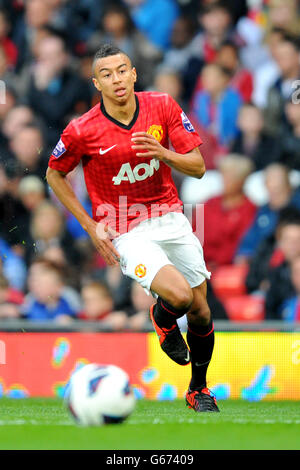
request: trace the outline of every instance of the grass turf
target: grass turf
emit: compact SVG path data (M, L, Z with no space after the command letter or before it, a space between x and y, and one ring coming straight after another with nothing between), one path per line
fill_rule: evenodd
M157 450L170 450L219 449L244 450L249 449L276 450L300 449L300 408L298 402L265 402L251 403L243 401L228 401L218 402L222 413L198 414L187 408L182 399L171 402L139 401L134 412L126 422L120 425L112 425L96 428L80 428L74 424L61 400L32 398L16 400L0 398L0 449L94 449L119 450L123 449L136 450L144 449Z

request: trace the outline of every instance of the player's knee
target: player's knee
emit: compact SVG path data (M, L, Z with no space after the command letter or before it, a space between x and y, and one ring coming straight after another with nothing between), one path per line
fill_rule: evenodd
M193 293L191 288L187 287L186 288L174 289L171 293L171 297L169 303L175 308L179 310L187 309L192 303L193 299Z
M208 305L194 310L193 310L188 313L188 320L189 322L204 326L208 325L211 319L211 312Z

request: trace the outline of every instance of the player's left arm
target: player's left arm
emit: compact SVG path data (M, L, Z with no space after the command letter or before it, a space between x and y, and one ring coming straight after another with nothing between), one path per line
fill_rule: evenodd
M132 149L137 151L136 156L139 157L155 158L162 161L171 167L189 176L200 178L205 174L205 162L198 147L196 147L189 152L182 154L170 150L161 145L155 138L155 137L145 132L137 132L132 135L132 143L133 141Z

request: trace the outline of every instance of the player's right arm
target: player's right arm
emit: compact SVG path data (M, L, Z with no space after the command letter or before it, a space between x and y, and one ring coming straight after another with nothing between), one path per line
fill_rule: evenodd
M80 202L77 198L69 182L66 177L66 173L48 167L46 175L47 182L63 205L74 215L83 228L89 235L96 249L101 253L107 264L112 265L117 265L120 256L109 238L109 235L115 235L110 228L93 220L85 210Z
M117 265L120 256L111 241L109 237L119 235L103 224L93 220L86 211L76 196L66 176L71 171L78 165L83 154L80 144L75 126L71 122L63 132L62 137L54 150L50 159L46 175L47 182L63 205L70 211L89 235L94 245L103 257L107 264L112 265Z

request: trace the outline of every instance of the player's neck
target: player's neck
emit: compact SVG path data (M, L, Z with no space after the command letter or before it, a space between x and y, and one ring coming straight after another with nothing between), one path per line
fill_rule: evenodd
M136 109L136 102L135 95L133 92L128 101L124 104L117 104L108 100L103 97L103 102L105 109L106 113L114 119L126 125L130 124L134 116Z

